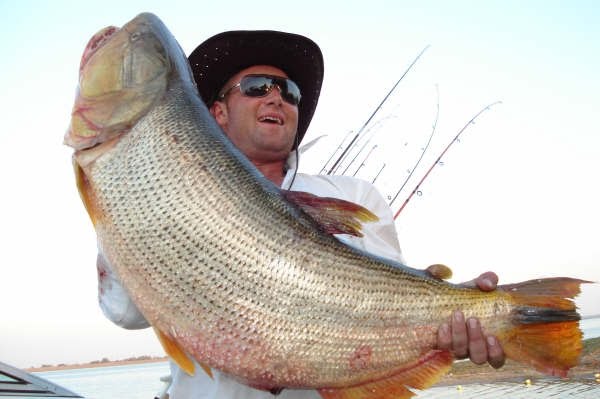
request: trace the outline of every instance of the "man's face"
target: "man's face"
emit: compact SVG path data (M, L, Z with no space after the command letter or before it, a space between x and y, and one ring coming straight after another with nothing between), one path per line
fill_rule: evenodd
M286 159L293 146L298 124L298 107L283 100L278 89L274 88L264 97L249 97L242 94L238 88L233 88L222 101L215 102L210 110L218 123L233 143L251 160L255 162L270 162ZM260 65L247 68L234 75L224 86L222 90L226 90L240 82L243 76L251 74L260 74L273 75L288 78L282 70L271 66Z

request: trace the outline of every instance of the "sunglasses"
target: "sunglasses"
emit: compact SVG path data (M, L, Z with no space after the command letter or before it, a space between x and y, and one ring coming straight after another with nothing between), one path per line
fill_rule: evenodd
M300 90L296 83L290 79L271 75L251 74L243 77L240 82L229 88L219 95L217 99L221 101L235 88L239 87L242 94L249 97L264 97L270 93L274 87L278 87L282 99L290 104L297 106L300 102L301 96Z

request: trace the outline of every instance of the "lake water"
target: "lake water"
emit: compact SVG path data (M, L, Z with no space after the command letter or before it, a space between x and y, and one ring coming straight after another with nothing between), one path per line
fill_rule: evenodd
M34 373L39 376L64 387L86 398L93 399L152 399L166 384L159 379L170 374L169 365L166 361L160 362L131 365L62 370Z
M584 319L580 321L580 325L584 335L584 339L592 338L596 337L600 337L600 317L596 317L592 318Z
M159 379L170 374L168 362L158 362L135 365L117 366L55 371L33 373L84 396L87 399L152 399L166 384ZM587 383L569 383L554 379L552 380L536 381L534 385L528 387L521 383L472 384L464 386L460 391L456 386L448 387L435 387L420 393L416 398L490 398L502 396L513 398L563 398L561 397L600 399L600 384L592 380ZM582 319L581 324L585 339L600 337L600 318Z

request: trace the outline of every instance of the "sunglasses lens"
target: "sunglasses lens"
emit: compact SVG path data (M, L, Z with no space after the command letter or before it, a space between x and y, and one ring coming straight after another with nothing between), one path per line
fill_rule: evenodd
M284 100L294 105L298 105L300 101L301 97L300 90L296 83L289 79L286 79L285 89L282 89L282 96Z
M248 75L243 78L240 83L240 88L243 94L250 97L262 97L267 95L272 90L273 86L279 87L282 98L287 102L294 105L298 105L300 98L300 91L297 85L292 80L277 77Z
M241 90L246 96L253 97L261 97L267 95L272 85L272 81L270 78L259 76L247 76L242 79L240 86Z

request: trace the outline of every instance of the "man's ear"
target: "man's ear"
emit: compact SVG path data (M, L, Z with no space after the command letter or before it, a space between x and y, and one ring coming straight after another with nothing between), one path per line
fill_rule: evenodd
M222 127L227 124L228 120L228 115L227 108L225 103L220 101L215 101L209 109L209 111L213 116L218 124Z

